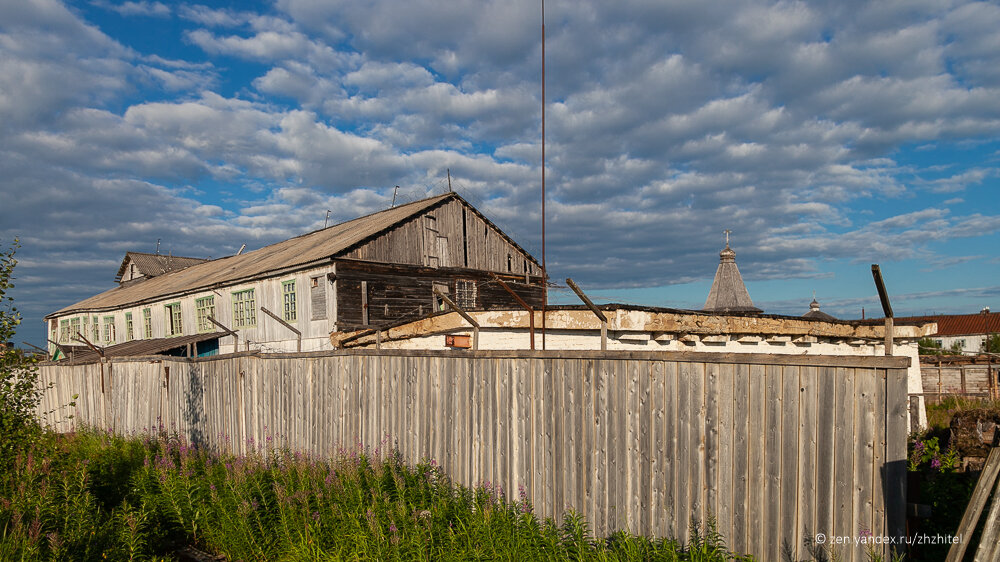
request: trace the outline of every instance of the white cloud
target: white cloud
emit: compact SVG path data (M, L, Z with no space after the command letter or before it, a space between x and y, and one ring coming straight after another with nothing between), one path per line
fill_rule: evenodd
M166 17L170 16L171 12L170 8L166 5L160 2L155 2L146 0L136 1L127 1L120 4L116 4L105 0L93 0L91 3L96 6L116 12L123 16L139 16Z

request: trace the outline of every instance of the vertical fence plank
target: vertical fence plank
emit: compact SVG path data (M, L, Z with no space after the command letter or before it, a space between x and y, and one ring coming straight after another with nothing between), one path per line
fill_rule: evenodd
M766 411L765 418L765 476L764 485L765 519L765 558L769 560L779 560L781 545L781 456L782 402L782 366L768 365L765 369L765 394L764 405Z
M855 401L856 405L855 420L855 460L854 471L853 507L856 532L871 531L873 527L873 470L875 439L874 405L876 374L875 370L859 369L855 371ZM860 545L856 557L860 560L864 560L866 547Z
M817 490L816 479L818 455L817 450L817 411L816 398L818 373L816 367L801 367L799 374L800 397L798 410L799 428L798 450L799 454L798 471L799 475L798 498L799 511L797 529L799 537L795 545L796 560L805 558L808 554L804 549L804 543L817 534L816 524Z
M685 524L682 519L679 502L681 491L680 462L681 456L678 439L680 418L678 408L680 393L678 385L679 375L678 363L671 361L664 363L664 391L665 403L664 407L665 465L665 502L668 509L664 515L667 519L668 524L664 535L683 540L682 528Z
M707 363L705 367L705 422L703 428L706 452L705 456L704 479L706 491L705 498L705 514L718 515L718 508L719 495L720 430L719 410L720 404L720 365L716 363Z
M675 502L677 507L675 514L675 537L684 542L689 536L689 525L699 491L691 477L695 470L693 460L697 455L697 441L692 442L692 432L697 430L695 409L696 399L693 380L698 373L695 364L685 362L678 364L677 387L678 402L677 407L677 437Z
M781 473L781 526L784 536L781 541L781 555L792 557L799 547L800 541L797 518L798 494L798 486L800 482L799 468L799 404L801 392L799 366L783 366L782 372Z
M854 460L855 444L854 440L856 407L854 396L854 368L842 368L837 371L835 391L836 392L835 423L834 482L835 510L833 526L835 534L839 536L856 536L857 528L854 518L853 498ZM844 560L851 561L856 560L854 547L848 546L837 551Z
M639 495L638 510L639 519L638 524L638 533L649 537L653 532L651 518L651 509L653 492L652 487L653 478L652 467L652 445L650 441L652 431L651 392L651 364L647 362L635 362L639 371L638 388L638 411L639 445L637 491Z
M610 471L610 464L608 442L610 417L608 360L600 359L595 361L594 376L595 409L594 418L595 427L594 476L594 507L595 515L594 522L596 534L600 536L608 535L610 529L610 524L608 519L609 505L609 484L614 478Z
M651 493L650 502L651 522L650 535L662 538L667 533L666 478L666 465L668 460L665 454L667 439L665 433L665 385L664 362L656 361L651 364L649 394L649 426L650 482Z
M885 504L887 535L896 538L896 544L901 544L905 534L906 483L907 480L906 465L906 438L908 433L907 418L907 369L889 369L887 373L886 393L887 401L885 426L887 431L885 464L886 482L886 500ZM906 550L901 547L892 549L901 554Z
M718 466L716 482L714 486L717 491L715 514L719 531L732 549L733 539L733 503L735 498L734 453L735 432L734 415L735 365L727 363L719 365L718 382L718 421L717 425L718 453Z
M751 469L749 462L750 450L750 432L749 425L751 405L750 400L750 365L734 365L733 373L733 495L731 548L736 552L748 552L747 531L750 518L749 493Z

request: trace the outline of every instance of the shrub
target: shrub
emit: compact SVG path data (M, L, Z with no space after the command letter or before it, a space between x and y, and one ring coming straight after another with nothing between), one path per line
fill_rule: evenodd
M19 245L16 238L10 247L0 251L0 470L8 468L20 449L39 436L40 430L36 417L36 410L42 395L42 390L39 386L35 359L14 348L12 342L21 318L8 293L13 286L13 272L16 262L14 255Z

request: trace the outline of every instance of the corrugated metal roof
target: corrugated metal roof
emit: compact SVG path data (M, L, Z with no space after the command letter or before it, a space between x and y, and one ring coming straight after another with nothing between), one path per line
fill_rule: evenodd
M157 355L172 349L181 348L193 343L198 343L227 336L225 331L184 336L130 341L103 348L105 358L134 356ZM95 362L100 358L99 354L88 347L70 346L62 346L67 349L72 348L72 358L66 362L75 364Z
M938 326L937 336L981 335L987 333L1000 333L1000 313L975 313L977 314L954 315L943 315L908 317L896 320L916 320L928 322L936 322Z
M225 257L198 264L132 285L119 286L54 312L45 319L72 312L111 309L158 300L172 295L234 283L271 272L319 261L337 255L366 240L443 201L453 197L460 199L454 192L444 194L388 209L296 237L243 254Z
M117 281L122 278L129 263L133 263L144 277L150 278L158 276L170 271L175 271L208 261L207 259L137 252L130 251L126 253L115 279Z

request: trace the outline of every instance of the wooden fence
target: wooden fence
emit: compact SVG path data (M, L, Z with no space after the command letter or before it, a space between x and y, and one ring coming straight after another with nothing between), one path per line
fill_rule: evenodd
M996 379L1000 365L988 364L945 364L926 362L922 362L920 367L921 372L923 395L927 401L936 402L949 396L988 399L997 399L998 391Z
M78 394L75 417L67 421L65 409L50 415L45 422L67 430L82 422L123 432L140 432L161 424L199 443L240 451L267 441L320 455L335 455L340 447L391 445L411 462L434 458L459 484L496 483L515 499L523 489L540 515L559 518L567 507L584 514L598 536L617 530L687 539L690 521L705 522L711 514L730 547L766 560L810 559L808 542L820 532L826 537L902 536L905 494L907 358L791 356L710 353L614 352L389 351L385 350L268 355L248 353L204 359L134 358L99 364L40 367L43 380L54 384L39 410L52 410ZM865 560L863 545L837 545L841 560Z

